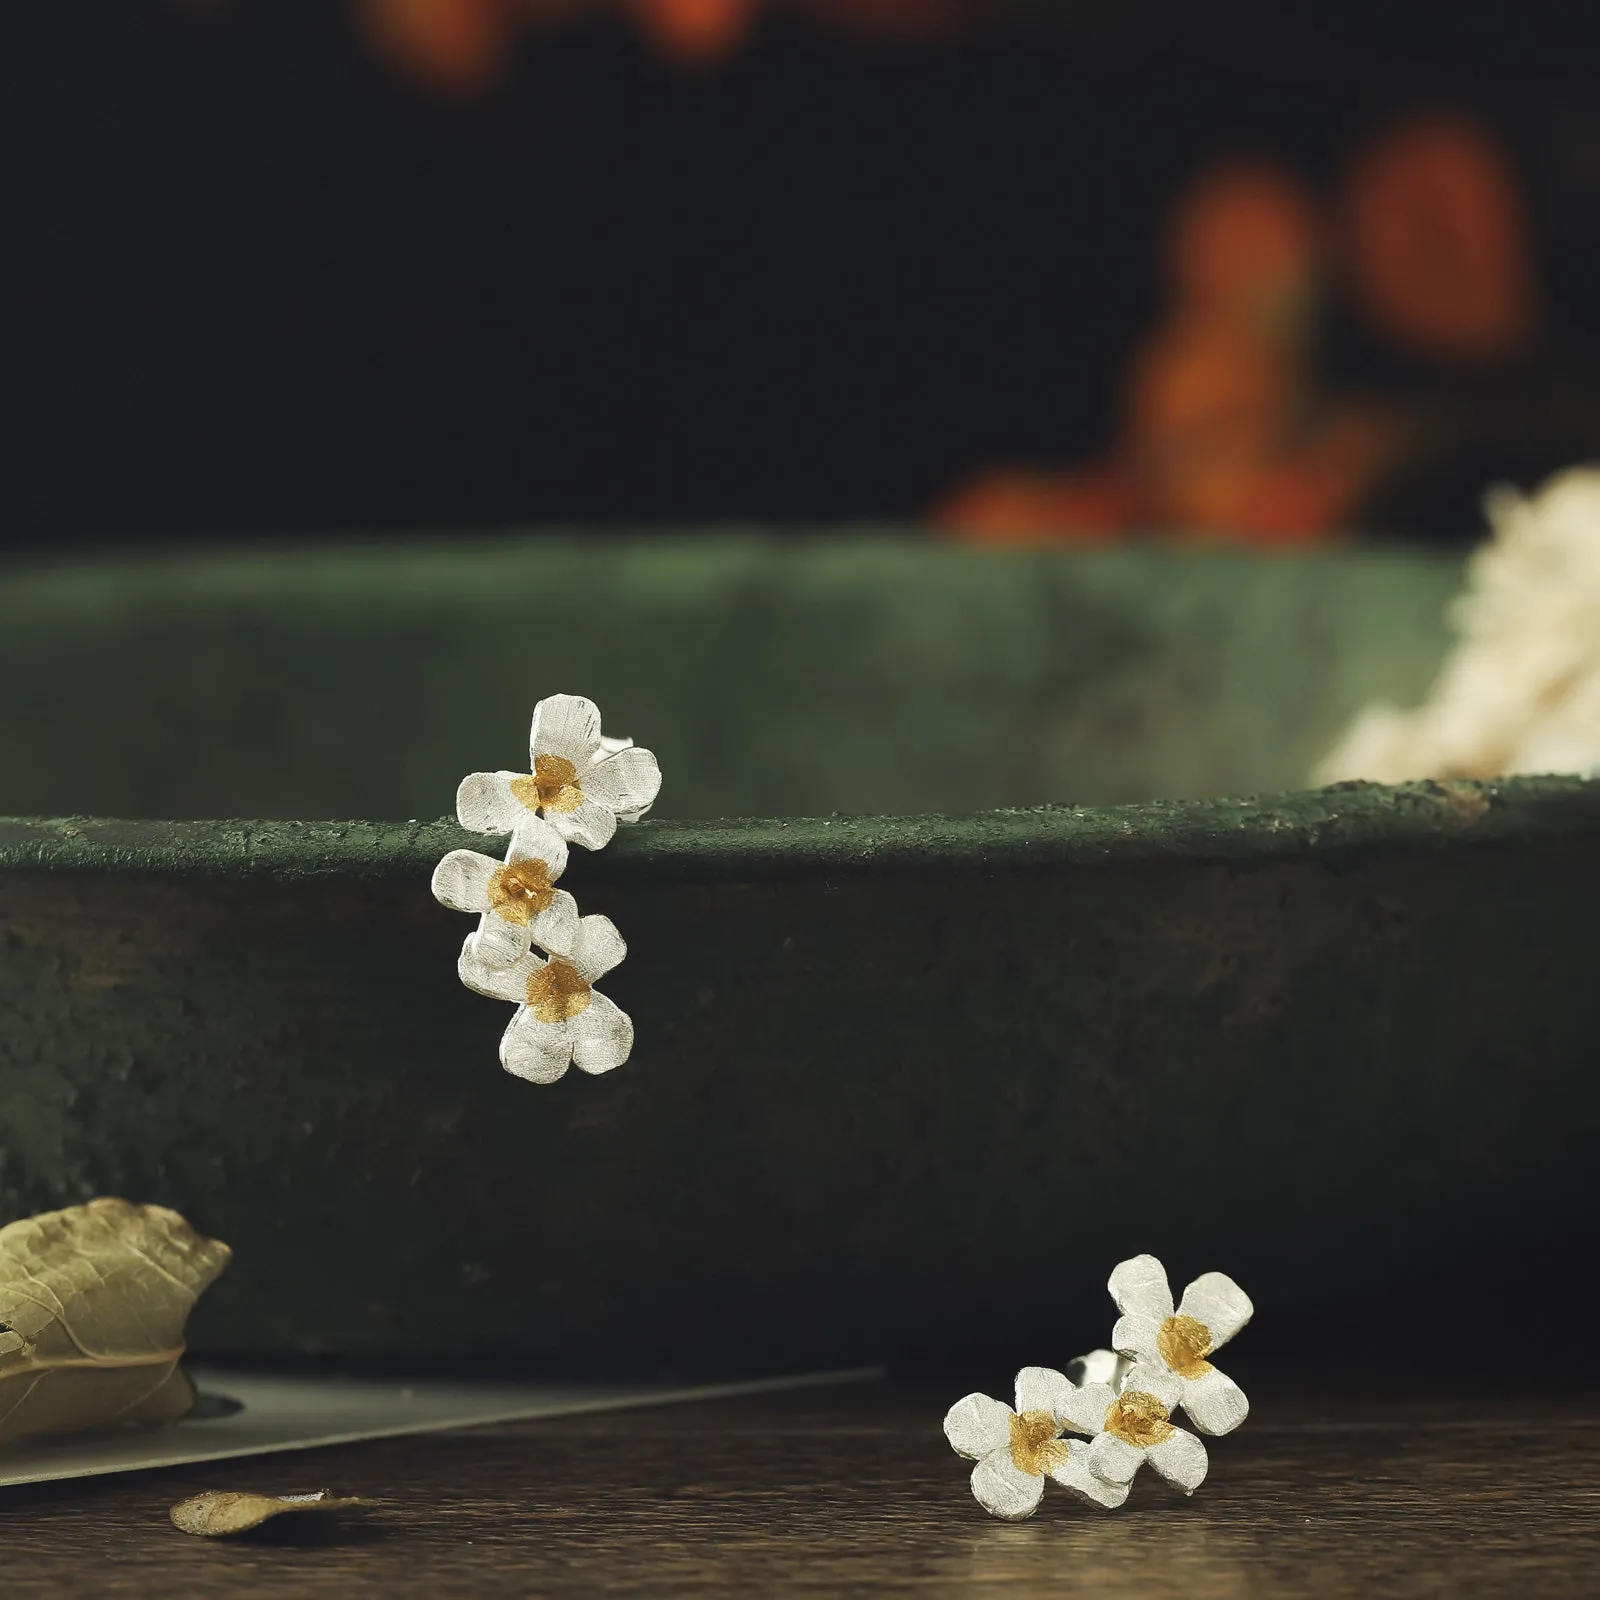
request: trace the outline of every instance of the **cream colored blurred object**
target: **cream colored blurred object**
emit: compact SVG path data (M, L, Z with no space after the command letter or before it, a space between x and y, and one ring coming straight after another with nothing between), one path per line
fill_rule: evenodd
M1312 774L1317 785L1355 778L1389 783L1424 778L1485 778L1514 774L1589 773L1600 767L1600 468L1577 468L1561 473L1531 497L1502 486L1485 499L1494 535L1471 558L1467 591L1454 602L1451 619L1459 638L1420 708L1405 712L1380 701L1363 710Z

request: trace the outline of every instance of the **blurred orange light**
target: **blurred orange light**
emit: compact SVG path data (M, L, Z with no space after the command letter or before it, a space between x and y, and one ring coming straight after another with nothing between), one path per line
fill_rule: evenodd
M718 63L730 55L743 43L753 23L759 0L624 0L646 36L666 56L684 65L700 66Z
M1490 361L1514 354L1530 340L1538 318L1531 246L1514 174L1488 133L1467 118L1437 114L1416 118L1371 145L1352 165L1346 186L1348 264L1363 309L1383 333L1425 355L1447 361Z
M1102 466L1066 474L1003 469L979 475L952 494L930 514L934 526L972 542L1006 544L1106 542L1128 526L1134 508L1130 487L1118 469Z
M491 87L501 75L510 46L514 21L507 0L357 0L356 17L361 31L378 54L408 76L434 90L452 96L470 97Z
M1321 266L1322 240L1316 201L1304 184L1285 170L1263 161L1222 163L1201 176L1178 201L1168 232L1165 251L1167 274L1173 298L1188 316L1232 319L1255 326L1264 333L1295 334L1310 311Z

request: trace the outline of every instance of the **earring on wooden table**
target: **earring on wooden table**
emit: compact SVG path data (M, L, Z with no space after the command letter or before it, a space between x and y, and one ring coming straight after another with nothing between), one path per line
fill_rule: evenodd
M974 1496L988 1512L1005 1520L1022 1520L1036 1512L1048 1479L1091 1505L1116 1510L1127 1500L1133 1478L1146 1461L1170 1485L1191 1496L1208 1474L1208 1456L1201 1439L1170 1420L1180 1407L1199 1434L1217 1435L1233 1432L1248 1416L1248 1402L1239 1386L1210 1363L1209 1357L1243 1328L1254 1314L1251 1301L1230 1277L1212 1271L1191 1282L1175 1308L1165 1269L1153 1256L1143 1255L1121 1262L1107 1285L1121 1315L1112 1333L1113 1350L1097 1350L1068 1364L1068 1372L1026 1366L1016 1376L1014 1408L980 1393L969 1394L951 1408L944 1421L945 1435L957 1453L977 1462L970 1477Z

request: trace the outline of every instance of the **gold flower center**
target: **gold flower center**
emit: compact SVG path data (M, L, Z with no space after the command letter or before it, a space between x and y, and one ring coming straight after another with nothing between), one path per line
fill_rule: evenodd
M559 957L555 957L529 978L526 989L526 1002L538 1020L549 1024L572 1020L588 1008L591 1002L591 987L570 963Z
M1140 1449L1162 1443L1177 1431L1170 1422L1168 1409L1154 1396L1138 1390L1119 1395L1107 1410L1105 1421L1105 1431Z
M1213 1369L1205 1357L1213 1350L1209 1329L1195 1318L1177 1314L1163 1322L1157 1334L1157 1350L1167 1367L1183 1379L1198 1379Z
M568 813L578 809L585 799L575 764L567 758L549 754L541 754L536 757L532 774L519 776L512 780L509 787L513 796L531 810L553 813Z
M1012 1417L1010 1423L1010 1452L1013 1462L1020 1471L1041 1477L1069 1460L1068 1442L1059 1437L1062 1428L1049 1410L1031 1410Z
M555 904L556 892L550 881L547 866L542 860L530 859L508 864L498 869L489 880L487 893L491 908L507 922L523 927Z

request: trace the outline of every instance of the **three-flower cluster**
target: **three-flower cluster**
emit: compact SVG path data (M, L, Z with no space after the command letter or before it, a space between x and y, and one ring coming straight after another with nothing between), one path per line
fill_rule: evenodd
M595 703L579 696L553 695L535 706L530 733L530 772L471 773L458 787L457 814L461 826L476 833L511 836L503 861L472 850L451 851L433 872L432 893L446 907L479 915L478 928L466 938L457 964L461 982L479 994L512 1002L518 1007L500 1042L500 1059L507 1072L536 1083L555 1083L573 1063L590 1074L618 1067L631 1052L634 1030L630 1018L593 986L626 956L626 944L609 917L581 914L572 894L554 887L566 868L570 843L595 851L610 842L619 823L636 822L651 808L661 785L656 756L625 739L605 738Z
M1117 1265L1107 1285L1121 1315L1111 1335L1116 1354L1099 1350L1079 1361L1081 1385L1054 1369L1026 1366L1016 1376L1014 1409L984 1394L970 1394L950 1408L943 1427L956 1452L977 1462L970 1479L974 1495L989 1513L1009 1521L1027 1518L1037 1509L1047 1477L1086 1502L1108 1510L1122 1506L1133 1479L1145 1461L1171 1485L1191 1495L1207 1475L1208 1456L1200 1437L1172 1423L1172 1413L1181 1406L1198 1434L1221 1435L1237 1429L1248 1413L1248 1403L1240 1387L1211 1364L1209 1357L1243 1328L1254 1313L1251 1301L1230 1277L1210 1272L1190 1283L1176 1309L1164 1267L1153 1256L1140 1255Z

